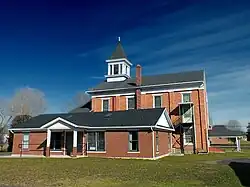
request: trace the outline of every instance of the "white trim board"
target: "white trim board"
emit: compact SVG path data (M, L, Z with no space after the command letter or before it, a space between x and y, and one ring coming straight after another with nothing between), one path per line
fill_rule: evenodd
M135 92L130 92L132 93L128 93L116 94L108 94L104 95L92 96L92 98L101 98L108 97L121 96L130 96L135 95Z
M205 88L194 87L196 88L191 88L175 89L165 89L150 91L141 91L141 94L156 94L154 95L160 94L172 92L183 92L181 91L186 92L196 90L202 90ZM135 92L131 92L127 93L115 94L111 94L95 95L91 97L93 98L98 98L107 97L120 96L124 96L135 95Z
M133 129L150 128L155 128L163 130L175 131L174 130L167 128L155 125L156 126L122 126L106 127L97 127L81 126L77 126L77 127L79 130L84 129L91 130L98 129L99 132L99 129L108 129L106 130L113 129ZM41 130L45 131L48 129L44 128L18 128L16 129L10 129L8 130L17 131L37 131ZM73 128L72 131L74 130ZM60 130L59 128L58 130Z
M51 121L40 127L40 128L44 129L42 128L47 128L57 122L60 122L61 121L73 127L79 127L77 125L60 117L57 117L57 118Z
M171 119L170 119L168 114L166 110L165 108L163 112L156 123L156 125L154 126L164 128L167 130L171 131L175 131L174 125L172 123Z

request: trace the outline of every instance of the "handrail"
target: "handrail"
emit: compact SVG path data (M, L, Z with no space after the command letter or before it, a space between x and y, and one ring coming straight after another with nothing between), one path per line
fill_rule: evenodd
M20 143L19 145L18 143L18 148L20 148L20 157L22 157L23 153L23 152L28 151L43 151L41 150L42 148L45 150L43 150L45 153L46 145L43 145L42 147L41 144L33 144L29 143L29 144ZM77 146L78 149L78 146L82 146L82 151L85 155L87 152L87 144L86 142L84 143L78 143ZM30 146L37 146L35 145L40 146L41 146L39 149L30 149ZM27 149L22 147L24 146L22 145L28 145L28 148ZM72 146L73 148L73 143Z

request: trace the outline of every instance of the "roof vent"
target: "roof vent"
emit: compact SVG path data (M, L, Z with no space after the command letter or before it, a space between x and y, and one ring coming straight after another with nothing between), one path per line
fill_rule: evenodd
M106 113L104 117L107 118L111 117L112 113L108 113L107 115Z

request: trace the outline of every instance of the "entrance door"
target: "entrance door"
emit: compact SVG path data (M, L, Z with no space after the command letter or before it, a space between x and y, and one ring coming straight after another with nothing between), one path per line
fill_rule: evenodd
M71 155L71 154L73 150L73 132L66 132L66 153L67 155Z
M181 107L182 121L182 123L192 123L193 121L192 116L193 118L192 113L192 106L191 106L188 104L183 104Z
M77 151L78 153L82 153L83 151L83 132L76 132L78 133L77 136Z

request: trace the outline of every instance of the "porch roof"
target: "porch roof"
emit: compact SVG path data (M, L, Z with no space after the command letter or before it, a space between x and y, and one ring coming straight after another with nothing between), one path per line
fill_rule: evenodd
M45 114L34 117L27 121L23 123L17 125L11 130L19 129L38 128L42 128L52 121L58 118L62 119L71 123L75 125L80 128L82 127L91 128L102 128L106 127L110 128L135 127L144 127L155 126L159 120L163 124L167 124L166 128L172 129L174 130L172 123L165 109L166 108L156 108L152 109L143 109L135 110L137 109L123 111L103 112L93 112L79 113ZM165 119L162 120L163 113Z
M235 130L231 130L229 129L224 125L217 125L213 126L211 130L208 131L209 137L239 137L244 135L244 132Z

